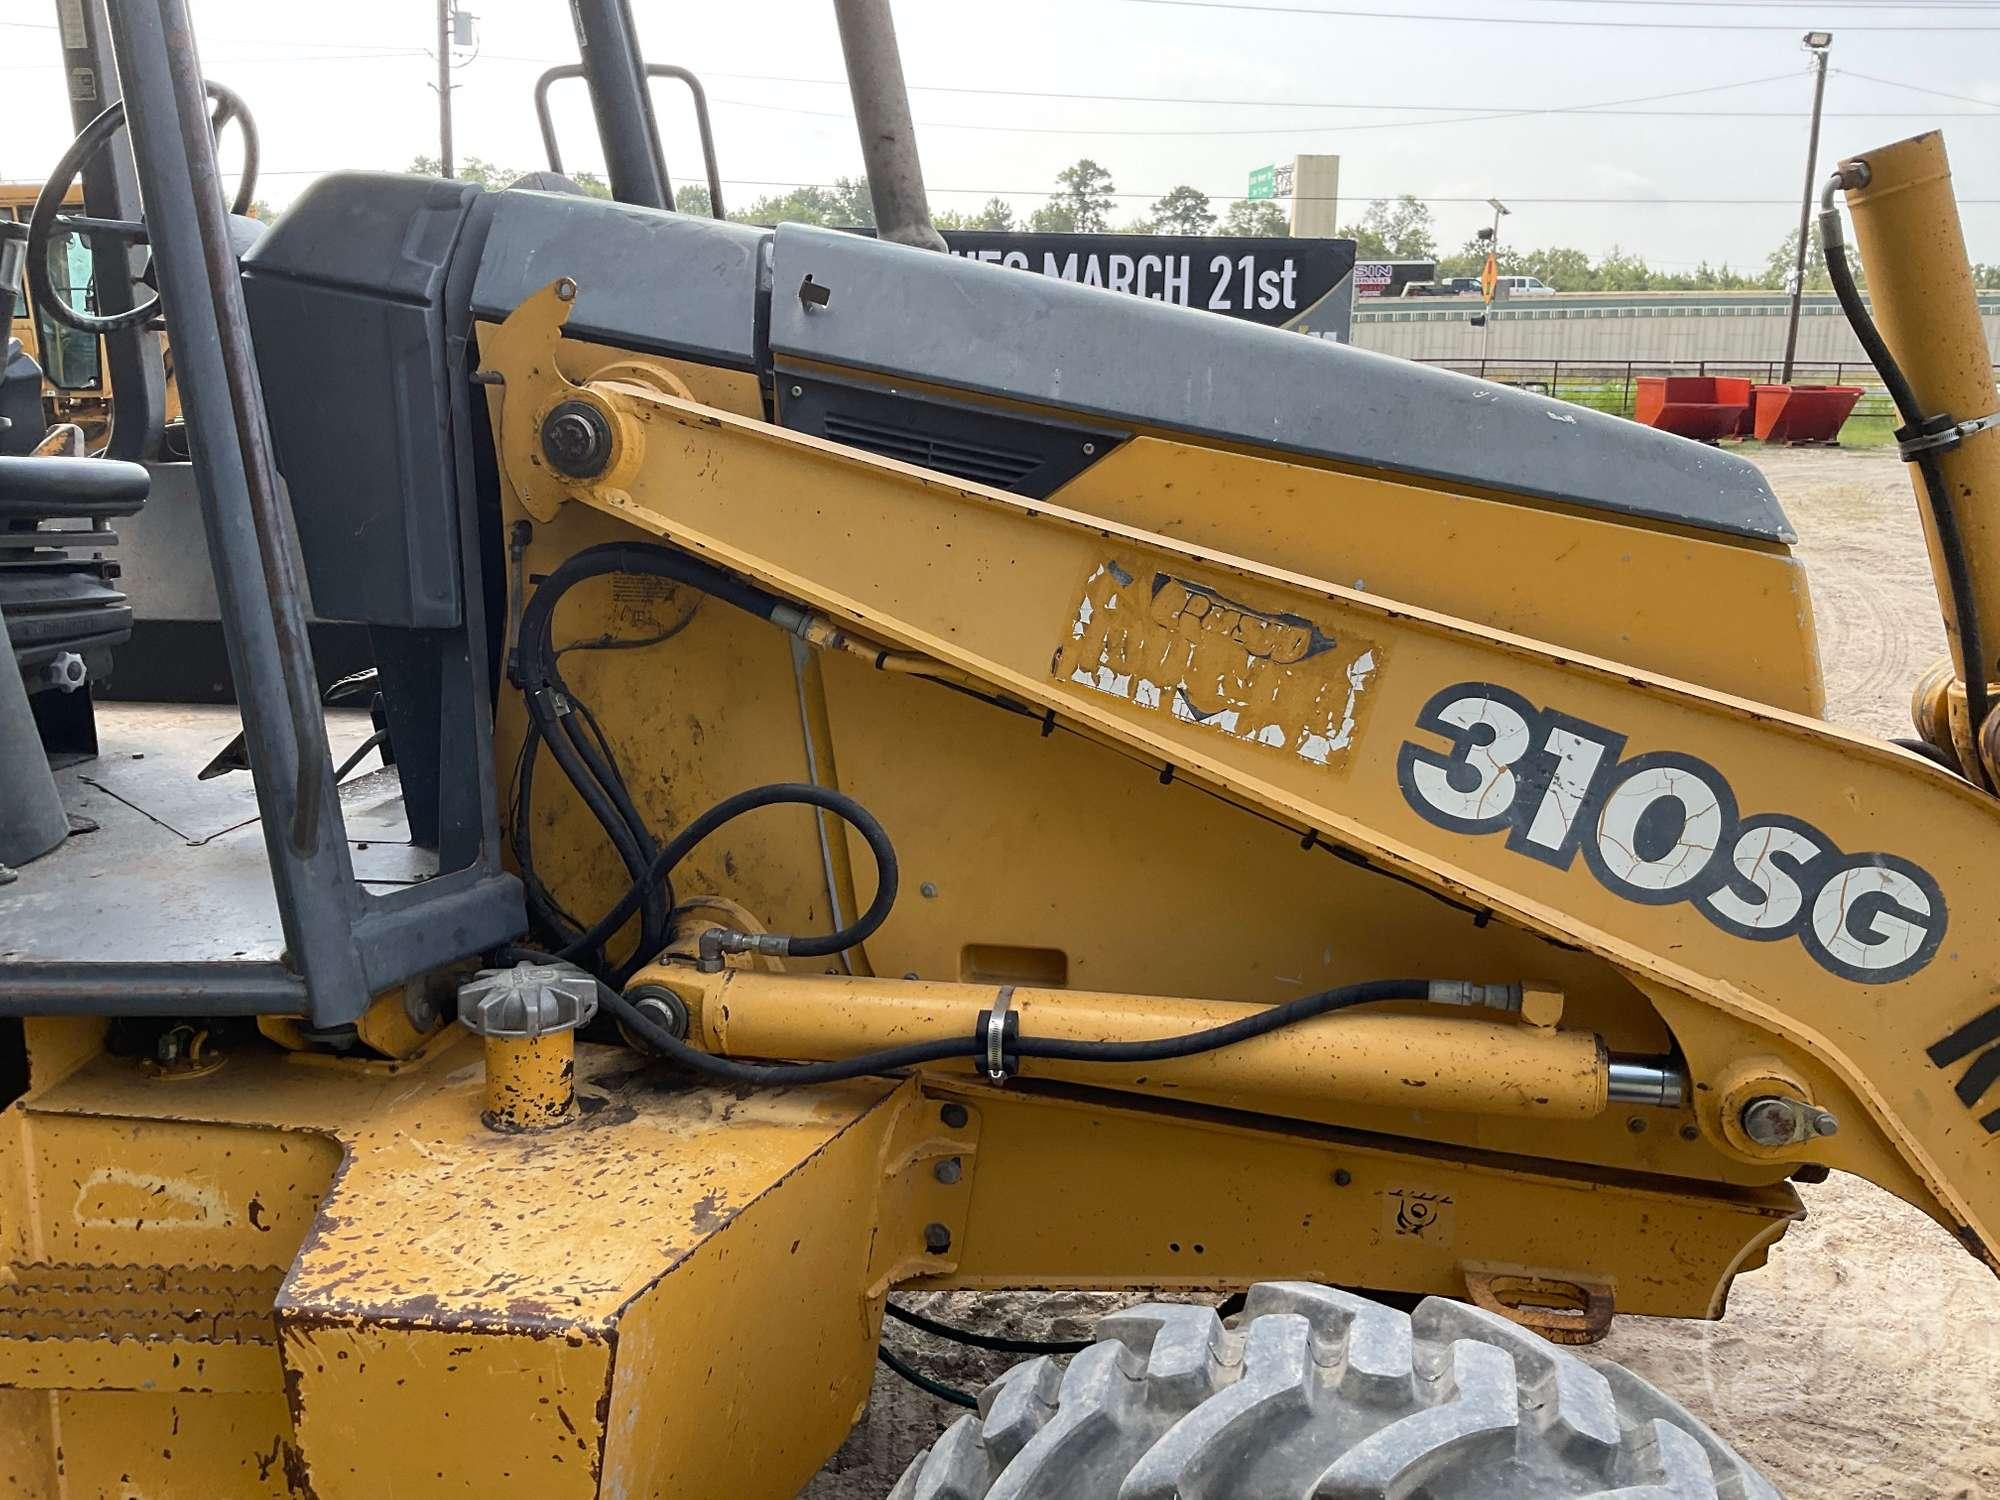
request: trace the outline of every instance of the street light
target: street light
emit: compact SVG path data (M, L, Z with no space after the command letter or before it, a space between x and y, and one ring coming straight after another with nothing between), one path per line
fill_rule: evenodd
M1492 227L1478 230L1475 238L1488 244L1487 266L1482 268L1481 282L1484 295L1482 313L1469 319L1472 326L1486 328L1494 293L1497 287L1497 247L1500 218L1512 212L1498 198L1490 198L1486 201L1495 210ZM1485 272L1490 269L1494 278L1489 282Z
M1803 46L1812 54L1815 79L1807 161L1798 230L1797 246L1781 383L1788 384L1792 381L1803 293L1813 194L1817 173L1817 158L1828 55L1833 36L1828 31L1810 31L1802 37Z

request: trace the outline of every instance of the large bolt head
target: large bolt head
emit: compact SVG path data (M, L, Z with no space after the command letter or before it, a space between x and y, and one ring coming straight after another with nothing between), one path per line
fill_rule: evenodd
M1758 1146L1777 1147L1792 1144L1802 1138L1800 1108L1794 1101L1777 1097L1762 1097L1750 1101L1743 1109L1740 1121L1745 1135Z
M601 474L611 461L612 433L603 413L584 401L568 400L557 405L542 422L541 442L544 455L555 470L571 478L590 478Z

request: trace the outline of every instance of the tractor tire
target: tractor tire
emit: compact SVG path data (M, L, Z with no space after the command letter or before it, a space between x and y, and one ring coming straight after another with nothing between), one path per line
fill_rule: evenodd
M1046 1355L1017 1365L981 1392L978 1405L911 1463L888 1500L1328 1500L1393 1496L1400 1500L1542 1500L1546 1497L1603 1496L1626 1500L1779 1500L1775 1488L1678 1403L1618 1365L1584 1359L1500 1317L1448 1299L1428 1298L1409 1315L1345 1292L1304 1282L1254 1286L1232 1328L1205 1305L1148 1303L1103 1319L1096 1343L1061 1368Z

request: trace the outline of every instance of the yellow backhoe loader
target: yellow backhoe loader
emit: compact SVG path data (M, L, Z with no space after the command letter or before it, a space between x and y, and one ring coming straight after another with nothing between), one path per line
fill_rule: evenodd
M1785 513L1748 462L1598 413L1289 333L936 253L886 0L836 0L881 238L678 217L625 0L572 0L615 201L362 172L319 180L239 259L184 0L119 0L107 17L124 103L61 165L34 218L53 233L70 172L127 122L145 216L95 231L148 240L177 364L251 773L198 782L185 722L131 717L89 781L6 739L0 988L19 1089L0 1135L0 1471L19 1494L789 1496L815 1472L865 1406L888 1299L911 1288L1132 1288L1088 1349L1018 1365L909 1468L895 1496L1768 1496L1771 1486L1668 1393L1575 1354L1620 1312L1712 1319L1802 1211L1791 1180L1854 1172L1919 1205L1991 1266L2000 1229L2000 925L1983 855L2000 847L1994 643L2000 641L2000 434L1941 141L1927 134L1839 164L1821 222L1836 289L1897 401L1954 654L1918 686L1916 738L1885 744L1825 724L1811 604ZM393 774L335 766L300 599L369 630ZM87 516L146 477L110 460L6 459L0 502ZM1857 296L1842 237L1844 194L1873 298Z

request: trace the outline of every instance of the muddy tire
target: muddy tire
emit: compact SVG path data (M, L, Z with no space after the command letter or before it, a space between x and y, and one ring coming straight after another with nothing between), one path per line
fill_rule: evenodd
M1428 1298L1409 1316L1348 1293L1306 1283L1257 1285L1229 1328L1205 1305L1148 1304L1102 1320L1096 1343L1061 1367L1046 1356L1017 1365L981 1392L978 1411L964 1416L906 1470L888 1500L1294 1500L1392 1496L1420 1500L1540 1500L1545 1497L1604 1496L1627 1500L1778 1500L1775 1489L1679 1404L1625 1369L1560 1348L1502 1318L1447 1299Z

